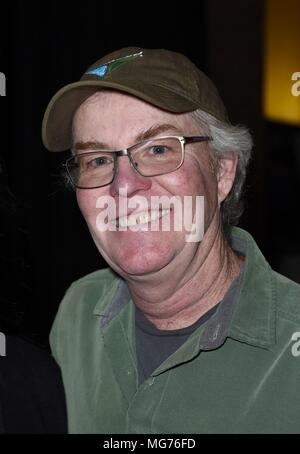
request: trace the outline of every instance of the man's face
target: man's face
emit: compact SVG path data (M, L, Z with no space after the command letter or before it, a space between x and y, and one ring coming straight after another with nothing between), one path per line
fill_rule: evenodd
M158 231L151 231L150 226L145 231L145 224L136 225L133 229L109 231L100 231L97 227L97 217L101 211L97 206L97 199L102 196L111 196L116 202L117 214L124 215L118 211L122 194L126 191L128 201L135 196L143 196L149 203L149 210L151 209L151 196L167 196L169 199L176 195L183 201L184 196L204 196L205 215L204 230L207 231L218 209L218 187L217 180L211 169L211 157L206 142L185 145L185 163L178 169L170 173L153 177L145 177L140 175L133 169L127 156L119 157L115 178L111 184L95 189L77 189L77 201L97 247L110 266L122 275L143 275L165 269L172 264L185 260L186 254L193 255L199 247L199 243L186 243L186 230L174 231L173 226L174 209L167 213L170 218L171 231L163 231L161 227L162 219L157 220ZM186 136L205 135L196 122L187 114L173 114L159 109L131 96L122 93L107 90L98 92L83 103L76 112L73 123L73 142L75 147L89 143L88 148L78 150L82 153L93 150L91 143L99 141L104 149L121 150L138 142L142 134L155 138L170 135ZM195 216L195 203L192 211Z

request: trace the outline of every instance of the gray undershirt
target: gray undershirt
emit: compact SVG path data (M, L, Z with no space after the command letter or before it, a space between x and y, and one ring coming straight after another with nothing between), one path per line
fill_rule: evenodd
M142 311L135 306L136 348L139 379L139 384L143 383L151 374L159 366L170 356L183 345L192 333L204 323L214 314L218 307L218 303L196 321L196 322L189 326L181 329L173 330L160 330L146 318Z

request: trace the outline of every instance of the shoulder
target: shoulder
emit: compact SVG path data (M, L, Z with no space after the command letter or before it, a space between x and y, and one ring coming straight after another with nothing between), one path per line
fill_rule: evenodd
M104 304L112 289L116 286L119 281L119 277L109 268L106 269L95 271L73 282L67 290L63 299L59 307L58 313L69 311L73 312L74 314L80 311L89 312L94 310L96 304L101 302Z
M87 275L73 282L66 293L75 292L96 292L96 296L98 296L106 291L115 281L119 279L117 275L109 268L98 270Z
M67 290L58 310L51 330L50 341L52 352L58 363L59 353L62 345L69 345L71 348L71 344L78 341L83 336L87 337L92 336L97 328L97 315L101 315L112 299L118 286L120 279L112 270L108 268L91 273L73 282Z
M104 282L110 281L117 276L112 270L111 268L104 268L106 269L97 270L82 277L73 282L70 287L78 287L93 283L98 283L99 281Z
M101 306L105 307L107 301L110 295L117 286L120 278L109 268L93 272L73 282L67 290L63 299L60 305L58 313L69 311L74 313L78 313L78 311L93 312L96 305L101 308Z
M278 316L294 323L300 323L300 285L297 283L273 270L260 250L253 237L246 231L237 227L233 227L231 233L231 242L233 249L247 256L248 255L245 274L247 277L247 289L250 294L257 299L270 299L275 303Z
M275 290L276 294L278 315L284 318L289 321L297 323L300 328L300 286L299 284L280 274L274 271L272 273L275 285Z

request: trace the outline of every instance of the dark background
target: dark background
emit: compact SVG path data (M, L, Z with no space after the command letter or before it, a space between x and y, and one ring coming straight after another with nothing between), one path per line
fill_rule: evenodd
M262 114L263 33L264 2L260 0L212 0L167 4L169 11L161 11L162 3L125 3L90 1L79 3L53 0L46 2L13 1L6 5L1 3L0 53L0 71L6 74L7 86L6 97L0 97L1 132L0 165L0 257L1 271L0 294L0 331L28 336L37 343L46 344L50 327L63 294L72 281L105 265L97 251L76 205L74 193L65 190L60 179L60 164L67 155L46 152L42 144L40 134L41 122L46 105L54 93L65 84L78 80L86 68L105 54L124 46L136 46L150 48L165 48L181 52L188 56L214 80L222 95L233 123L247 124L254 136L255 148L245 188L246 210L239 224L253 235L262 251L273 268L300 283L299 201L300 163L299 128L265 121Z

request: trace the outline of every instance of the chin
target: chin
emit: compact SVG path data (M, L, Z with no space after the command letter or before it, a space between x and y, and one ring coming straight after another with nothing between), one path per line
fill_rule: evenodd
M126 275L143 275L156 272L167 266L174 258L178 250L178 246L181 242L178 236L174 236L167 232L136 232L110 232L101 238L93 234L93 238L99 251L106 261L116 272L124 277Z
M153 273L158 271L162 269L169 264L174 255L169 250L169 252L157 250L153 251L153 250L146 251L145 248L139 250L133 251L124 251L112 254L110 262L112 268L113 268L118 272L117 268L127 275L143 275Z

